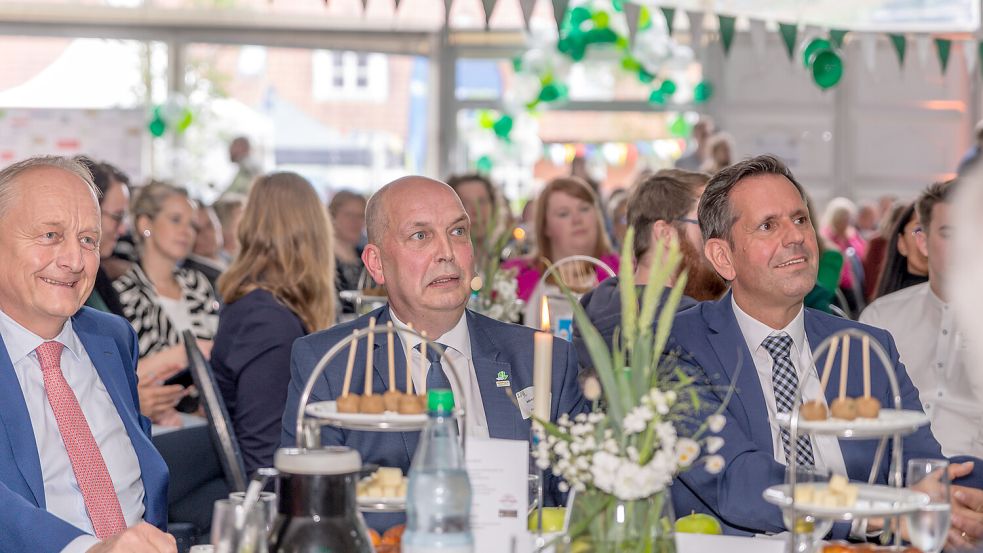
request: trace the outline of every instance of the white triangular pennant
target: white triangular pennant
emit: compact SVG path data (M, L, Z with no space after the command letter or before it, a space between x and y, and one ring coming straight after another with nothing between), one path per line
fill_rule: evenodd
M633 44L638 31L639 20L641 11L641 7L639 4L632 2L624 2L623 8L627 23L629 44Z
M488 29L490 25L490 19L498 0L482 0L482 5L484 9L485 15L485 28Z
M860 48L864 64L868 72L875 74L878 42L878 35L871 33L864 33L859 36Z
M750 19L749 21L751 46L755 59L759 61L763 60L767 51L767 39L766 24L764 20Z
M366 16L368 3L369 0L362 0L363 12L363 17L365 17Z
M688 11L686 12L689 21L691 38L691 46L696 52L702 48L704 24L704 12Z
M394 16L398 11L400 3L400 0L393 0L394 8Z
M916 52L920 66L924 68L928 63L931 51L931 40L929 36L924 34L916 35L915 42Z
M569 6L570 0L551 0L553 8L555 21L556 23L558 33L561 31L562 25L567 8Z
M444 0L445 14L445 24L448 28L450 24L450 14L454 0Z
M520 8L522 13L525 29L529 30L529 26L532 13L534 10L537 0L519 0Z
M974 40L965 40L961 42L961 46L964 60L966 65L967 74L971 76L973 75L978 61L978 55L977 42Z

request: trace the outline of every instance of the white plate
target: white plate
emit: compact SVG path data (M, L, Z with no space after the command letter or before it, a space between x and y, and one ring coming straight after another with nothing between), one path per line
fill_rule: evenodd
M858 489L858 498L856 504L849 508L841 508L827 507L804 504L797 504L796 508L799 512L826 519L849 520L860 518L901 515L914 512L930 501L926 494L906 488L898 488L879 485L872 485L853 483ZM765 500L780 507L791 507L792 499L789 493L789 484L768 487L763 494ZM816 484L800 484L806 486Z
M812 434L830 434L845 438L874 438L897 433L902 434L910 434L922 426L929 424L929 418L922 411L908 410L881 409L879 417L875 419L869 419L859 418L852 421L832 418L819 421L808 421L800 418L798 427L800 432ZM783 428L789 426L790 418L789 413L779 413L776 417L777 423Z
M373 497L357 496L357 502L359 510L363 512L401 512L405 511L406 505L405 497L394 498L388 497L383 498L379 497Z
M326 421L332 425L337 427L354 430L398 432L417 431L422 429L428 418L427 414L406 415L390 412L386 412L382 414L338 413L335 401L322 401L307 405L305 412L309 415Z

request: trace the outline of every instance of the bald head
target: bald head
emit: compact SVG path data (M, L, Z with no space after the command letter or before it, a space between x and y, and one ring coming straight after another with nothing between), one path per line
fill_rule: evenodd
M453 188L442 182L427 177L412 175L397 179L385 185L369 198L366 207L366 227L368 244L380 244L385 232L392 226L390 205L399 204L401 200L409 198L434 197L443 194L448 194L454 198L457 204L463 206Z

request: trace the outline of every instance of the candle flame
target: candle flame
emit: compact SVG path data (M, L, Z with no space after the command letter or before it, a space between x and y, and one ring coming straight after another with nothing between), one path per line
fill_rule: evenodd
M548 304L548 300L546 296L541 296L541 327L542 331L547 332L551 331L550 317Z

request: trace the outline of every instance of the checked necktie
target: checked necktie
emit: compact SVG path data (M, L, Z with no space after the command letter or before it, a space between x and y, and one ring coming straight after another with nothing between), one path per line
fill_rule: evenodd
M427 390L440 389L451 390L451 385L449 380L443 369L441 362L441 352L447 347L442 344L434 343L437 347L428 347L426 352L430 365L426 377L426 382ZM419 351L420 345L415 347Z
M799 383L790 355L793 339L786 333L782 332L768 337L762 342L762 346L768 351L774 361L772 377L778 413L790 413L794 405ZM811 467L815 465L811 441L808 435L799 435L796 442L797 465ZM791 443L790 431L786 428L781 428L781 436L787 465L789 464L791 453Z
M35 350L41 367L46 395L65 446L90 519L97 538L106 539L126 530L126 524L116 492L107 467L75 394L65 379L60 366L61 354L64 346L60 342L46 341Z

